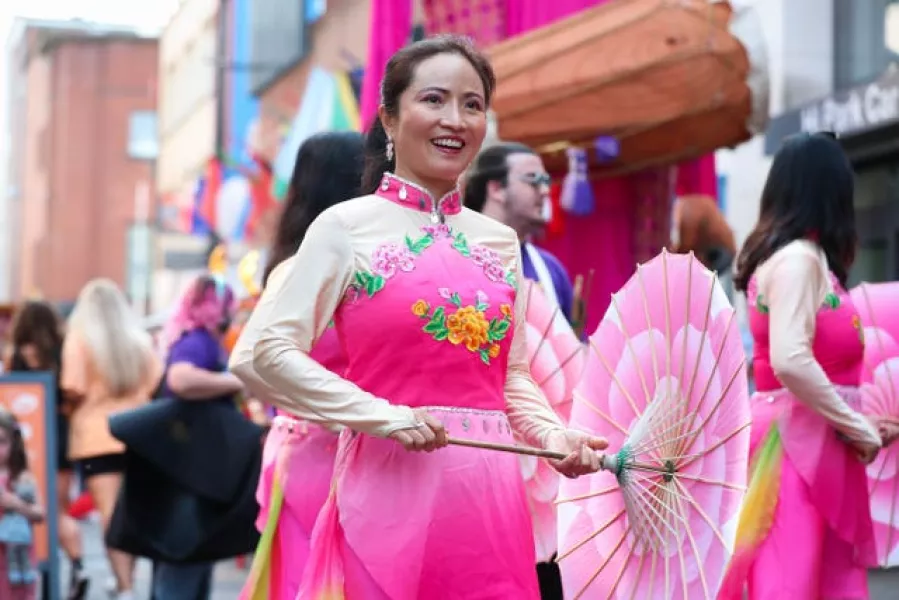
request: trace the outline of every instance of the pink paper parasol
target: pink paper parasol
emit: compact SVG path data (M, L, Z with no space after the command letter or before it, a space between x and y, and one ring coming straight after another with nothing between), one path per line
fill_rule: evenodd
M899 420L899 321L899 283L884 283L880 284L862 284L853 289L850 294L858 312L865 339L865 353L861 395L862 409L866 414L879 418ZM899 566L899 444L894 444L880 452L876 460L867 467L872 517L874 524L878 563L883 568Z
M671 599L695 600L715 598L733 548L737 521L747 479L750 416L743 347L734 312L716 278L691 255L662 254L645 264L612 299L611 306L591 339L584 376L576 392L569 426L607 436L611 453L604 457L604 470L594 476L561 481L559 557L565 589L570 598Z
M556 412L564 422L568 421L572 405L572 394L582 373L585 362L585 347L577 337L558 306L552 304L536 282L527 281L525 290L527 301L526 325L528 351L531 374ZM557 513L555 503L559 487L560 476L544 459L533 456L521 455L520 460L534 526L537 557L538 562L548 562L557 551Z

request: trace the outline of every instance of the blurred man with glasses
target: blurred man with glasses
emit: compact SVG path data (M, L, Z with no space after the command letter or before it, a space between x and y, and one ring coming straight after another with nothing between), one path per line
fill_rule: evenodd
M550 178L539 155L526 145L512 142L499 142L482 150L466 176L464 198L466 206L505 224L516 231L522 243L523 272L525 277L538 282L550 301L558 306L570 322L574 289L567 271L556 257L531 243L531 239L545 228L551 217L551 204L549 196Z

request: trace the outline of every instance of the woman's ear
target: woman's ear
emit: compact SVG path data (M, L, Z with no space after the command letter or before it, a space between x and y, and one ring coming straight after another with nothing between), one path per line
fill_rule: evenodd
M380 104L378 110L378 116L381 122L387 136L389 140L394 140L394 135L395 123L393 117L390 116L384 104Z

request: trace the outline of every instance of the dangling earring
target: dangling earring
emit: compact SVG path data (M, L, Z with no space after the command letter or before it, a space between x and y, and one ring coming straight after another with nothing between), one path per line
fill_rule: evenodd
M394 145L392 140L389 137L388 139L385 152L387 160L389 161L393 160L394 150Z

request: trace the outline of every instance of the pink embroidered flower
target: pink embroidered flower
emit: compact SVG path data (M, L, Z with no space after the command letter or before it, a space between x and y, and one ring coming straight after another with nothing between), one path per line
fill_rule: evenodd
M486 247L477 245L473 245L470 247L471 257L475 264L479 266L483 266L490 262L499 262L500 260L498 254L494 251Z
M374 274L379 275L385 278L389 278L396 274L397 269L404 272L411 272L414 268L414 256L405 246L397 243L386 243L379 246L374 252L371 269Z
M483 267L486 277L494 282L500 282L505 280L505 272L499 255L494 251L483 246L474 245L470 247L471 257L475 264Z
M427 234L429 234L435 239L447 238L451 236L451 231L449 226L445 224L439 224L435 225L431 225L425 226L421 229Z
M484 265L484 272L487 278L494 282L502 282L505 278L505 272L500 262L492 262Z
M443 287L438 289L438 292L439 296L445 299L450 299L452 295L451 289Z
M345 293L345 301L351 304L356 302L359 298L360 293L359 288L354 285L350 285L347 289Z

